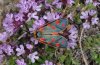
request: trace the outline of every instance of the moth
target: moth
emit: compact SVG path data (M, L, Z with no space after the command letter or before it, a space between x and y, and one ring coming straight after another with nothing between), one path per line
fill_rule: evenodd
M59 19L61 20L57 20L53 22L51 22L41 27L37 30L34 32L34 35L37 40L41 43L51 45L49 46L57 47L66 48L68 43L66 42L68 42L66 36L67 38L68 33L67 35L66 28L67 25L68 27L68 21L65 19Z

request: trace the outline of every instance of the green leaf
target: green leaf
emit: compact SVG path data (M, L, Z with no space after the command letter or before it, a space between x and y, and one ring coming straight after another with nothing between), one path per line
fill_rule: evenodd
M51 46L46 45L45 50L47 52L54 52L55 50L56 49L49 47Z
M28 22L27 21L28 27L30 27L34 24L34 20L33 19L31 20Z
M94 3L89 3L85 8L87 9L85 10L97 8L92 4Z
M77 24L81 24L82 22L80 18L80 16L81 15L77 14L74 19L75 23Z
M9 57L8 64L9 65L16 65L15 61L16 59L16 57Z
M47 0L48 3L50 3L54 0Z
M64 61L65 61L66 57L67 56L63 55L62 56L61 55L59 59L62 64Z

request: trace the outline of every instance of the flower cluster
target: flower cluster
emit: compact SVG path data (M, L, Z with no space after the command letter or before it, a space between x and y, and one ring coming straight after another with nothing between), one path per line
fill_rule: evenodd
M41 27L49 23L51 23L61 19L66 19L68 23L69 26L70 24L70 29L67 30L66 34L70 34L65 38L68 40L67 45L68 48L72 48L74 49L77 45L78 32L79 32L77 28L77 24L75 23L78 22L73 20L77 20L79 18L75 19L75 17L73 16L79 15L80 20L82 20L83 28L85 29L89 29L91 25L94 25L99 23L99 18L97 16L97 11L94 9L84 10L84 8L81 9L80 12L76 14L76 11L77 7L82 4L80 4L79 3L73 12L74 8L72 6L76 5L76 2L73 0L39 0L20 0L18 4L16 4L16 6L18 9L18 11L13 12L15 13L10 12L6 14L2 24L4 28L4 32L0 33L0 63L2 63L5 58L9 56L15 56L16 64L19 65L25 65L29 64L27 63L28 61L26 60L30 60L33 64L34 63L40 59L43 51L46 48L42 47L42 46L39 41L36 37L37 37L37 30ZM91 2L94 6L98 6L100 3L99 4L97 0L85 0L85 4L84 5L88 6ZM43 65L56 65L52 63L54 62L49 62L47 59L44 64L40 64ZM75 12L76 15L74 15L74 11ZM61 28L59 27L58 27L59 29Z
M96 0L86 0L85 3L87 5L91 3L95 6L100 5L100 3Z
M17 65L26 65L26 62L25 64L24 59L19 59L21 60L17 59L16 61Z
M51 62L47 60L46 59L45 64L40 64L43 65L56 65L52 63L54 62Z
M92 26L93 25L98 24L99 20L99 19L96 14L97 14L97 11L95 10L89 10L87 11L81 12L82 15L80 17L81 19L85 19L85 23L84 21L83 26L85 29L89 29L90 27L90 22Z
M33 53L28 55L28 58L31 59L32 63L36 62L34 61L37 60L40 58L37 56L35 56L39 53L35 52Z
M75 26L71 26L73 27L69 30L70 35L69 35L68 48L71 48L69 47L74 48L76 46L77 42L78 35L78 31L76 27Z

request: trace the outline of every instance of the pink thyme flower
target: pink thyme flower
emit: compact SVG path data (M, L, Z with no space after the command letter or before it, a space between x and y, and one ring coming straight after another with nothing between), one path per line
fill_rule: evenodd
M32 37L31 40L35 45L38 44L38 40L37 40Z
M32 9L36 11L41 11L41 9L42 5L38 5L36 2L32 5Z
M92 25L97 24L98 24L99 20L99 18L97 17L95 17L91 19Z
M57 13L49 12L45 13L48 14L42 17L50 22L54 21L60 18L60 15Z
M17 55L18 56L19 56L25 53L24 47L25 46L21 45L17 48L16 47Z
M21 21L21 22L25 20L23 18L24 14L23 13L19 13L14 15L15 21Z
M38 3L34 1L36 0L22 0L18 3L20 4L17 4L17 7L21 9L20 10L19 12L24 13L28 13L30 9L36 11L41 11L41 9L42 5L40 4L36 4Z
M80 18L83 19L88 19L91 15L92 17L98 12L95 10L90 10L82 12L81 11L81 15Z
M96 14L97 14L97 11L95 10L89 10L87 11L81 12L82 15L80 17L81 19L85 19L85 23L83 23L83 28L85 29L89 29L90 27L90 21L92 25L97 24L98 24L99 20L98 22L99 19Z
M27 3L27 0L20 0L20 1L16 6L21 10L18 12L24 13L28 13L29 11L29 7Z
M32 8L33 4L36 3L35 0L27 0L27 2L28 8Z
M95 10L89 10L88 14L91 16L93 16L98 12Z
M59 0L54 0L52 4L53 6L54 4L57 8L61 8L63 3L58 1L61 1Z
M37 16L37 12L33 12L35 13L28 13L28 20L32 20L30 19L33 18L37 20L40 18Z
M69 14L68 14L67 18L73 21L73 14L71 13Z
M0 48L0 55L3 54L2 45L1 43Z
M68 5L71 6L73 5L74 2L75 4L74 0L66 0Z
M95 0L86 0L85 3L87 5L91 3L95 6L100 5L100 3Z
M45 0L45 8L47 9L52 8L52 5L51 4L46 1L48 0Z
M11 36L14 32L15 26L14 28L13 21L14 21L13 18L13 14L12 13L10 14L6 14L6 17L3 22L3 26L7 33L10 33Z
M4 55L0 55L0 64L2 64L4 57Z
M88 11L81 12L82 15L79 17L82 19L88 19L89 15L88 17Z
M85 3L86 4L92 3L94 1L92 0L86 0Z
M25 59L19 59L21 60L17 59L16 61L17 65L27 65L24 60Z
M90 26L89 22L85 22L84 24L83 22L83 28L85 29L89 29L90 27Z
M33 24L31 29L30 27L29 29L30 33L32 33L36 30L37 30L38 27L36 27L38 26Z
M45 22L43 18L40 18L40 20L37 20L33 23L39 27L45 24Z
M100 2L94 1L93 4L95 6L100 5Z
M78 36L78 31L76 27L75 26L71 26L73 27L69 30L70 35L68 36L69 38L68 44L68 48L74 48L76 45L77 40Z
M3 44L2 46L2 50L8 55L12 55L13 51L14 52L12 47L10 46L12 45Z
M47 60L46 59L45 64L40 64L43 65L56 65L52 63L54 62L51 62Z
M33 45L29 44L26 44L26 48L30 50L34 49L33 48Z
M35 21L31 29L30 27L29 30L32 34L34 32L32 31L38 30L36 29L44 25L45 23L44 19L43 18L39 18L41 19Z
M28 55L28 57L31 61L32 63L36 62L34 61L39 59L38 55L37 57L38 52L34 52L34 53Z
M0 33L0 41L2 42L6 42L7 38L8 40L9 34L8 36L7 32L4 32Z

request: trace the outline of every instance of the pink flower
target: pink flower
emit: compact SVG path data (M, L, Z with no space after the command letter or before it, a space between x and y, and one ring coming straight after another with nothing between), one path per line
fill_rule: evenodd
M2 32L4 33L0 33L0 41L2 42L6 42L6 40L7 40L9 36L8 36L7 32Z
M21 60L17 59L16 61L17 65L27 65L24 60L25 59L19 59Z
M4 57L4 55L0 55L0 63L1 65Z
M78 31L76 27L75 26L71 26L73 27L69 30L70 35L67 37L69 38L68 43L68 48L74 48L76 45L77 40L78 36Z
M90 10L82 12L81 11L81 15L80 18L83 19L87 19L91 16L93 16L98 12L95 10Z
M45 8L48 9L52 7L52 5L51 4L46 1L48 0L45 0Z
M89 10L89 12L88 12L90 16L94 16L97 12L96 10Z
M21 10L18 12L23 13L28 13L29 11L29 7L26 0L20 0L20 1L16 6Z
M74 0L67 0L67 4L70 6L72 6L72 5L74 2Z
M21 21L21 22L25 20L23 18L24 14L23 13L19 13L14 15L15 21Z
M0 55L3 54L2 45L0 45Z
M67 18L68 18L73 21L73 14L71 13L69 14L68 14Z
M82 19L86 19L84 20L88 22L83 23L83 28L85 29L89 29L90 27L90 23L92 23L92 25L97 24L98 24L98 20L99 20L96 14L97 14L97 11L95 10L90 10L80 13L83 14L79 17Z
M6 14L6 17L3 22L3 26L7 33L10 33L11 36L14 32L15 26L14 28L13 21L14 21L13 18L13 14L12 13L10 14Z
M24 46L22 45L21 44L19 48L16 48L17 54L17 56L19 56L25 53Z
M38 52L34 52L34 53L28 55L28 57L31 61L32 63L36 62L34 61L39 59L38 55L37 57Z
M36 2L32 5L32 9L36 11L41 11L41 9L42 5L38 5Z
M43 65L56 65L52 63L54 62L51 62L47 60L46 59L45 64L40 64Z
M95 6L100 5L100 2L94 1L93 4Z
M83 23L83 28L85 29L89 29L90 28L90 24L88 22L84 22L86 23Z
M91 19L92 23L92 25L97 24L98 24L99 20L99 18L95 17Z
M8 54L6 55L12 55L13 51L14 52L12 47L10 46L12 45L3 44L2 46L2 50L6 53Z
M45 13L48 14L42 17L50 22L54 21L60 18L60 15L57 13L49 12Z
M45 23L44 19L42 18L39 19L41 20L37 20L33 23L39 27L44 25Z
M61 8L63 3L61 2L58 1L60 0L54 0L52 4L53 6L54 4L57 8Z
M39 18L41 19L35 21L32 27L33 28L29 28L30 32L33 33L33 31L38 30L36 29L44 25L45 23L44 19L43 18Z
M92 0L86 0L85 3L86 4L92 3L94 1Z
M37 40L32 37L31 39L32 43L33 41L35 45L38 44L38 40Z
M28 17L29 19L27 20L31 20L31 18L33 18L37 20L40 18L37 16L37 12L33 12L35 13L28 13Z
M33 23L32 28L29 28L30 33L33 33L36 29L37 31L38 26L34 24Z
M33 45L29 44L26 44L26 48L30 50L34 49L33 48Z
M88 19L89 16L87 15L89 15L88 12L89 11L85 11L80 13L83 14L79 17L82 19Z
M100 3L95 0L86 0L85 3L87 6L90 2L91 3L95 6L100 5Z

